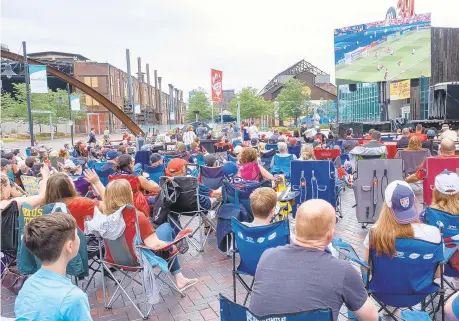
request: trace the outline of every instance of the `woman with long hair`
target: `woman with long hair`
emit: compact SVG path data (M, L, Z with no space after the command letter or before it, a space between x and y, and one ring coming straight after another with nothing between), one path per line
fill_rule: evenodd
M456 173L445 171L436 176L435 181L435 186L433 191L432 202L430 207L453 215L459 215L459 177Z
M125 237L130 250L135 259L135 255L132 246L135 233L131 234L129 231L136 230L129 227L136 224L136 209L132 207L128 207L128 205L133 205L134 202L132 190L129 182L123 178L109 183L105 191L104 203L101 209L101 214L109 216L120 212L123 218L126 226L126 230ZM163 248L175 239L175 234L169 223L163 223L155 230L147 218L142 212L138 211L137 213L140 237L146 246L154 251ZM185 277L181 271L178 257L171 262L170 270L175 279L178 290L182 292L197 283L199 279L189 279ZM169 255L177 251L174 245L170 250ZM112 260L109 251L107 248L107 259ZM178 246L180 251L185 252L179 242Z
M74 183L70 176L63 172L52 175L47 181L44 200L44 204L60 202L65 203L71 214L75 219L79 228L84 232L84 223L86 219L93 216L95 207L104 205L102 201L91 199L78 195ZM103 201L105 188L94 170L85 170L84 175L86 180L93 185L102 199Z
M370 230L364 241L364 260L368 263L369 253L369 248L375 249L378 256L385 255L392 257L396 254L395 241L399 238L418 239L433 243L439 243L442 241L439 229L437 227L428 225L420 222L419 213L417 209L415 195L409 184L403 181L397 180L389 184L385 191L385 201L382 206L380 217Z
M411 151L418 151L423 150L421 141L419 137L417 136L412 136L409 140L408 147L404 150Z
M273 180L274 176L270 173L262 166L258 164L258 154L256 150L252 148L248 147L243 149L239 157L239 165L238 163L240 177L245 180L261 181L262 179L266 179Z
M300 154L300 160L315 160L314 151L314 149L312 145L310 144L306 144L302 146Z
M159 185L153 181L148 180L142 176L137 176L133 174L135 162L131 155L126 154L122 155L118 158L118 163L115 169L115 174L109 176L109 181L120 179L126 179L130 183L132 190L134 194L134 206L143 213L147 216L149 216L150 208L149 204L153 204L155 201L154 197L147 199L143 194L141 190L144 190L154 194L158 194L160 190Z

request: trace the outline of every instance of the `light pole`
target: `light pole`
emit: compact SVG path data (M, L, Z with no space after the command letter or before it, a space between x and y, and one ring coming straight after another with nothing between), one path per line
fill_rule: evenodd
M30 81L27 58L26 43L24 40L22 43L23 51L25 76L26 92L27 107L28 111L29 129L30 137L31 141L31 145L33 148L35 139L34 140L33 125L33 119L31 105Z
M71 136L71 144L73 147L74 143L74 137L73 128L72 111L71 104L70 91L70 87L68 82L66 88L68 97L69 113L69 121ZM63 103L63 101L62 97L58 97L57 101L58 101L59 104Z

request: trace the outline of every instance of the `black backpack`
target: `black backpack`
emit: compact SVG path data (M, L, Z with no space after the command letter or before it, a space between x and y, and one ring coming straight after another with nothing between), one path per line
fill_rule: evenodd
M18 219L19 213L18 206L16 201L12 201L6 208L2 210L1 217L1 252L12 252L16 253L18 248Z

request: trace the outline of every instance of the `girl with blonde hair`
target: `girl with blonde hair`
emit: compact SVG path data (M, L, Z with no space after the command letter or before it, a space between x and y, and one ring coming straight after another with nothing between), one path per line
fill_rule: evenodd
M459 215L459 176L455 173L449 171L445 171L436 176L435 181L435 187L433 191L433 195L432 202L430 207L453 215Z
M413 151L418 151L423 150L421 141L419 137L417 136L412 136L409 140L408 147L404 150Z
M131 253L135 259L135 254L132 246L135 235L135 225L138 217L139 230L140 236L145 245L154 251L164 248L175 239L175 233L169 223L163 223L155 229L144 214L136 209L132 206L134 202L133 195L130 184L126 179L120 179L110 182L105 189L104 203L101 209L101 214L108 216L114 215L118 215L123 218L125 226L124 234ZM179 261L177 256L170 264L170 270L175 279L178 290L182 292L196 284L199 279L189 279L185 277L181 271ZM174 255L177 251L174 246L166 256ZM112 260L108 248L107 250L107 260Z
M306 144L302 146L300 156L300 160L315 160L314 151L313 146L309 144Z

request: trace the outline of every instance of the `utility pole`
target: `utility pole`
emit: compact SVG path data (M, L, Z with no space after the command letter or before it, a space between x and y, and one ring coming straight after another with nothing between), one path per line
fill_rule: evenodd
M28 112L29 128L29 132L31 141L31 145L33 148L35 139L34 140L33 125L33 119L31 105L30 81L30 78L28 66L27 57L26 43L24 40L22 43L23 50L24 64L25 76L26 92L26 96Z
M129 106L130 106L133 113L134 123L136 118L135 113L133 97L132 80L131 75L130 56L130 54L129 49L126 49L127 70L128 78L128 92L129 98L128 96Z

